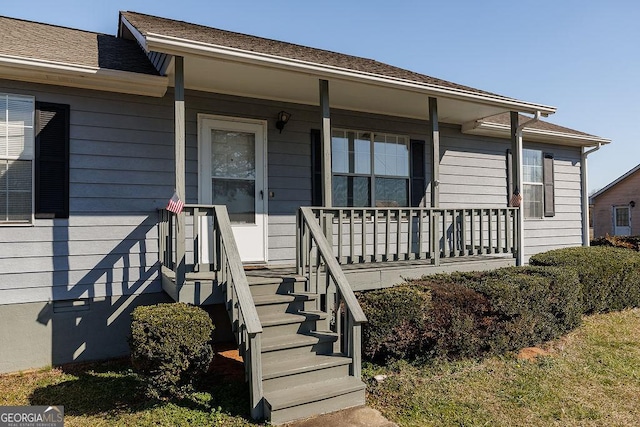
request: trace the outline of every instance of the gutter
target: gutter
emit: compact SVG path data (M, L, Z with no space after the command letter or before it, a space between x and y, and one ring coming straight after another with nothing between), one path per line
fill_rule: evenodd
M0 78L89 89L156 97L163 97L168 87L168 78L163 76L157 76L118 70L106 69L98 67L20 57L0 54Z
M581 196L582 200L582 245L586 247L590 246L589 219L589 202L588 191L587 160L587 156L592 153L599 150L603 144L599 142L595 147L589 150L581 149L581 182L582 192Z

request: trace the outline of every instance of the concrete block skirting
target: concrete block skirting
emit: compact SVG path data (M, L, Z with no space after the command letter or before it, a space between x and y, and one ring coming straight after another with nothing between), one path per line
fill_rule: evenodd
M134 307L172 301L164 292L115 297L93 298L61 301L0 305L0 373L68 363L105 359L126 356L129 352L127 338L130 333L130 314Z

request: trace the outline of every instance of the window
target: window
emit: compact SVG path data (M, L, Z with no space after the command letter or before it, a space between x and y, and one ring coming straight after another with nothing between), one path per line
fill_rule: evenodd
M553 216L555 215L554 184L554 158L552 154L542 152L542 151L530 149L523 149L523 209L525 218L539 218Z
M28 223L32 221L33 203L33 171L34 149L34 122L35 102L33 97L0 93L0 223Z
M332 190L334 206L376 206L380 207L409 206L409 188L410 142L408 137L399 135L335 129L332 132Z
M523 165L523 208L525 218L541 218L543 215L543 192L544 188L543 177L543 171L542 152L537 150L523 149L523 157L522 161Z

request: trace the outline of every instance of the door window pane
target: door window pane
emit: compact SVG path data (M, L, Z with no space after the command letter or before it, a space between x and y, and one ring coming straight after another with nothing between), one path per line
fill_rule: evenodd
M233 132L217 130L212 130L212 144L211 157L212 177L219 177L243 179L255 179L255 137L254 133Z
M630 221L629 208L623 207L620 207L616 208L616 219L615 217L617 227L627 227L630 225Z
M212 181L213 205L226 205L231 222L235 224L251 224L255 223L255 182L247 180L234 180L215 178Z

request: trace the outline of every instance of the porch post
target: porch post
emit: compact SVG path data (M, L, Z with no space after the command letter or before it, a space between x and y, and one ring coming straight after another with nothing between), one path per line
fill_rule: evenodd
M330 118L329 95L329 84L327 80L320 79L319 83L320 95L320 104L322 116L321 144L322 148L322 164L323 196L322 201L324 207L332 207L332 190L331 167L331 125Z
M174 124L175 138L175 185L177 194L181 201L185 201L185 123L184 81L184 58L180 56L174 56L175 76L174 108L175 112ZM186 267L185 262L185 213L176 214L176 284L178 291L185 282Z
M430 208L439 208L439 164L440 160L438 111L437 98L430 96L428 101L429 107L429 124L430 130L432 151L431 164L431 193ZM440 235L438 231L439 227L439 213L431 211L429 222L430 226L430 235L432 259L432 263L436 266L440 265Z
M511 180L514 190L517 188L522 196L523 192L522 184L523 180L522 153L523 146L522 137L522 133L519 127L519 113L512 111L510 114L511 130L512 174ZM516 265L523 265L524 255L524 219L522 202L518 210L516 229L517 229L517 242L515 242L517 248L516 259Z
M431 208L439 208L439 163L440 159L438 111L437 98L429 97L429 118L432 147L431 183Z

